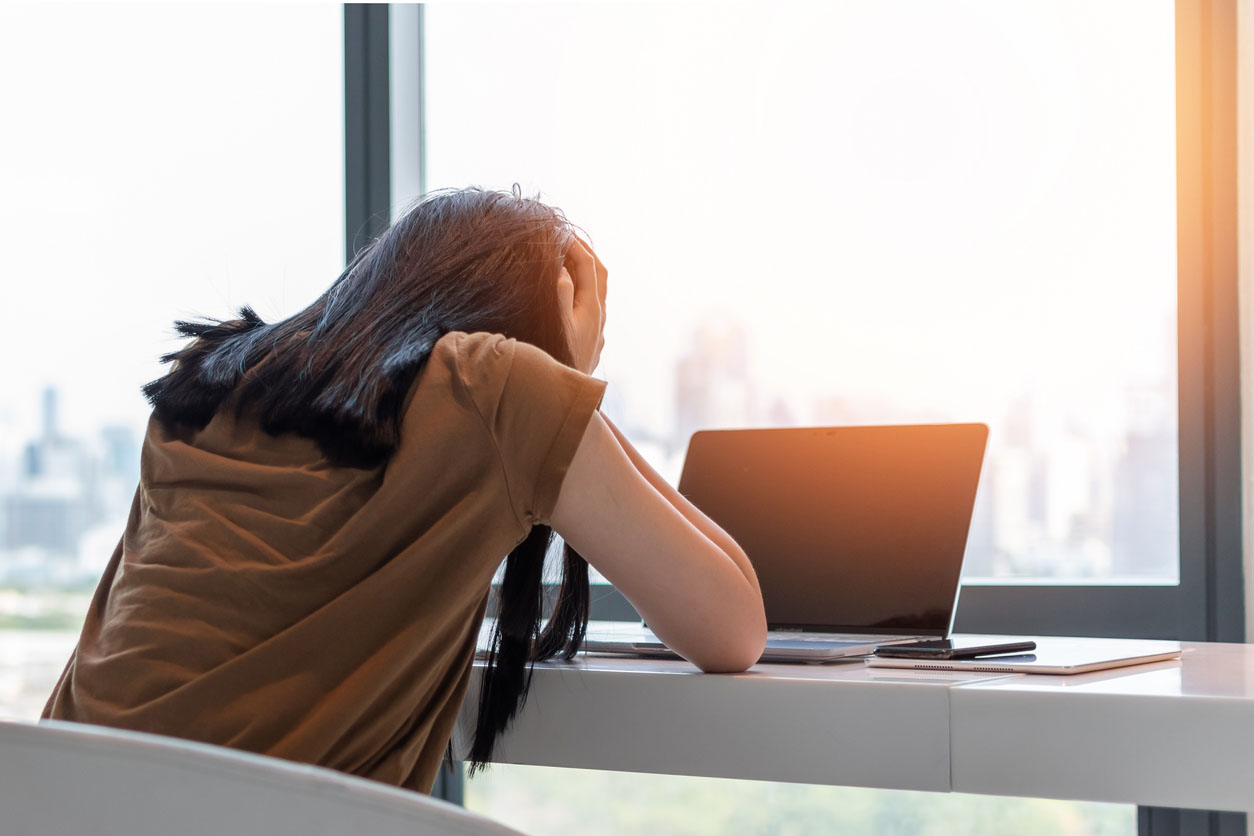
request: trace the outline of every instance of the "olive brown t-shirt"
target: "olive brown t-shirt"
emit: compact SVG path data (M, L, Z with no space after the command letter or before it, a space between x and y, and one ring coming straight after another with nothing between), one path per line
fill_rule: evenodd
M385 465L372 469L332 466L308 437L265 434L254 421L223 408L203 430L171 429L151 420L143 446L141 480L124 535L100 582L75 651L45 709L44 716L182 737L325 766L424 792L432 786L465 692L491 580L500 560L551 514L570 461L603 394L604 383L564 366L536 347L497 335L454 332L441 338L407 396L399 444Z

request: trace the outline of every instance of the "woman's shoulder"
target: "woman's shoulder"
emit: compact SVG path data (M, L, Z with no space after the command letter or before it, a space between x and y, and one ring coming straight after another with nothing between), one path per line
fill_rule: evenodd
M519 342L500 333L451 331L440 338L433 347L432 356L457 364L498 361L510 358Z
M562 363L537 346L498 333L453 331L439 338L431 356L449 367L464 384L471 386L483 384L500 386L510 375L543 373L554 368L567 369Z
M602 399L605 383L566 365L538 346L499 334L453 332L440 339L437 354L453 370L462 404L472 405L495 448L517 519L534 523L547 519L555 503L561 482L589 421Z
M431 360L446 369L454 384L473 392L485 390L499 390L510 372L518 342L498 333L453 331L441 337L432 350Z
M568 366L533 344L497 333L455 331L442 336L433 350L432 357L448 368L454 383L468 392L483 414L496 412L501 402L526 402L562 400L570 396L573 390L590 388L600 390L604 384Z

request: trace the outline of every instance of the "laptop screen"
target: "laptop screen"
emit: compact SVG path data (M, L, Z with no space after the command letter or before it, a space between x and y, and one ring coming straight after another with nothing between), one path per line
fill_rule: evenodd
M970 521L988 433L985 424L942 425L845 427L704 431L693 434L678 490L740 543L758 573L770 627L946 636L951 626Z

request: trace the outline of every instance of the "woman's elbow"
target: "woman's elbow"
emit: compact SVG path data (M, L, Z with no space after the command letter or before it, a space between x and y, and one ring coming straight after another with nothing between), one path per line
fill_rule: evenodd
M766 631L764 623L760 630L754 629L710 651L690 660L704 673L738 673L748 670L760 659L765 648Z
M762 653L762 647L754 651L721 654L705 658L690 660L704 673L739 673L747 670L758 661Z

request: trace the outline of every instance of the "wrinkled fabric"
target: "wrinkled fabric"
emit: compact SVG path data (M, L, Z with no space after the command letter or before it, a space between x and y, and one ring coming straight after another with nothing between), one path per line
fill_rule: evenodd
M202 741L319 765L427 793L433 784L466 689L491 580L500 560L552 513L567 467L603 394L605 384L562 365L538 348L496 335L452 333L440 340L407 397L399 446L385 465L371 470L332 466L312 440L292 434L269 436L252 420L224 407L203 430L169 430L151 419L143 446L141 478L125 532L100 581L76 649L44 711L44 717L125 728Z

